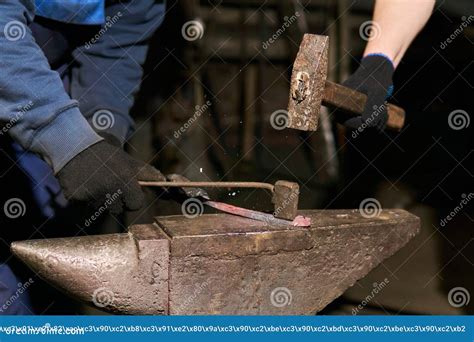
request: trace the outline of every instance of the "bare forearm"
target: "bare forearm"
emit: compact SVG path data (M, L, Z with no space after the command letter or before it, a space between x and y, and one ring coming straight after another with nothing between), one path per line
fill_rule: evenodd
M395 67L397 66L411 43L416 36L428 20L433 10L435 0L377 0L375 6L374 14L373 16L374 26L363 56L374 53L381 53L387 55L394 63Z

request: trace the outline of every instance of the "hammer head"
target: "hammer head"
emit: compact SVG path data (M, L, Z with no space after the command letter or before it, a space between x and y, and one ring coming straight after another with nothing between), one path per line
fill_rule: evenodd
M293 220L297 215L298 206L299 198L299 185L296 183L282 180L275 182L272 201L274 205L274 216L278 218L289 220Z
M318 124L325 83L327 76L327 65L329 41L329 36L309 34L305 34L301 43L300 48L294 63L291 80L288 110L288 123L287 127L307 131L316 131Z

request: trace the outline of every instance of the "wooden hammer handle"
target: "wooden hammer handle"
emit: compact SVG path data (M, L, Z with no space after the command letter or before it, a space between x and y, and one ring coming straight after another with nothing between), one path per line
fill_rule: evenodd
M365 104L367 100L367 95L352 89L330 81L326 81L322 102L324 106L334 107L354 116L357 115L361 115L365 107ZM389 103L387 106L388 117L387 128L395 131L399 131L403 128L405 120L405 110L395 105Z

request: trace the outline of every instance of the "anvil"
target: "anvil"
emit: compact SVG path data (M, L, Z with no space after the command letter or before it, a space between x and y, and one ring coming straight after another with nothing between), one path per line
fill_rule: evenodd
M50 284L64 291L73 297L110 312L124 314L192 315L196 314L255 315L298 315L313 314L321 310L381 262L404 246L419 230L420 222L417 217L403 210L381 210L378 215L364 216L357 210L306 210L298 213L311 218L311 227L274 226L264 222L223 214L209 214L190 219L180 216L157 217L152 224L130 226L128 233L25 241L12 243L12 252Z

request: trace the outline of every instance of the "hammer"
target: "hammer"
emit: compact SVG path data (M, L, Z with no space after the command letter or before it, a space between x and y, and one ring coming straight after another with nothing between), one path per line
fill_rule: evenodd
M328 36L309 34L305 34L293 66L288 109L288 122L287 127L307 131L317 131L321 105L336 108L348 115L354 116L361 115L364 109L367 99L367 95L327 80L327 67L329 40ZM402 129L405 119L405 110L393 104L387 104L387 111L388 115L387 128L397 131Z

